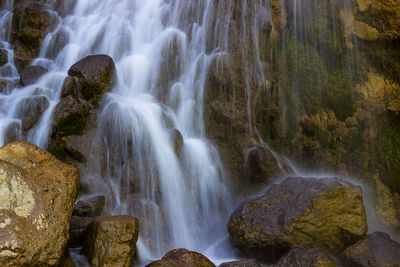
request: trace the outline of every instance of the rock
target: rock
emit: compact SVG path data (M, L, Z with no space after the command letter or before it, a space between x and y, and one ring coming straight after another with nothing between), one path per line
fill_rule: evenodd
M92 265L97 266L122 266L126 267L131 266L131 262L135 252L135 245L138 238L139 226L138 220L136 218L128 216L111 216L107 217L95 217L89 227L83 249L83 251L88 257Z
M78 79L78 86L82 95L84 99L88 100L92 100L96 103L100 100L103 95L112 88L115 82L115 71L116 73L115 65L111 57L104 55L92 55L84 58L76 63L69 69L68 73L69 75Z
M16 141L22 138L21 131L21 123L18 121L14 121L12 122L6 126L5 134L5 138L4 143L5 144Z
M309 178L289 177L279 184L274 184L261 196L241 203L231 216L228 223L228 229L231 243L253 257L259 257L269 261L274 261L278 259L291 247L295 246L320 247L339 252L348 246L358 241L367 232L367 224L365 210L363 205L362 192L360 188L338 178Z
M277 267L296 266L307 267L324 266L329 267L340 266L335 259L324 250L312 248L297 247L290 250L288 254L285 256L274 266Z
M32 96L23 99L18 105L18 109L19 111L17 117L21 119L22 123L22 130L24 135L26 136L29 130L35 126L39 121L43 114L49 106L49 102L46 96Z
M259 182L268 183L274 179L282 177L286 173L291 173L292 171L290 167L282 160L278 154L274 154L272 151L261 145L256 145L248 151L247 161L247 165L249 173L248 177L250 183L261 183Z
M251 259L252 260L249 260L233 261L220 264L219 267L261 267L260 263L258 261Z
M0 266L49 266L57 265L62 257L69 237L69 224L79 184L79 174L75 168L59 161L49 153L32 144L22 141L7 144L0 149L0 221Z
M349 247L345 250L345 254L347 258L355 264L362 266L378 267L379 266L400 266L400 244L392 240L386 233L380 232L374 232L355 244Z
M69 252L70 251L65 251L64 255L60 262L59 267L74 267L75 265L71 256Z
M187 249L176 249L169 252L160 260L155 261L145 266L148 267L196 267L200 266L205 267L216 267L211 261L201 254L193 251L185 250Z
M82 247L85 236L88 228L93 219L94 218L88 217L72 216L70 224L70 237L68 241L68 247L74 248L77 247Z
M99 216L101 213L103 209L105 202L105 196L101 195L92 195L82 199L78 200L76 204L74 209L73 214L74 215L82 217L90 217Z
M7 50L3 49L0 49L0 66L2 66L8 63L8 54Z
M114 85L115 79L115 67L114 63L110 57L105 55L92 55L81 60L72 66L69 71L69 76L64 81L61 92L61 99L55 108L53 118L53 122L50 151L60 159L69 159L73 162L85 162L89 155L91 142L95 139L97 123L97 116L100 111L99 104L105 92L110 91Z
M18 80L18 83L13 79L3 78L5 79L0 79L0 92L4 94L10 93L14 88L18 86L19 82Z
M173 142L175 152L178 157L180 156L183 143L183 139L182 135L180 131L176 129L172 129L168 131Z
M21 70L31 62L39 53L42 42L47 33L53 29L55 24L52 14L48 9L48 5L35 1L21 1L15 5L13 12L12 25L12 42L14 45L14 59L16 67Z
M20 82L21 86L27 86L33 84L41 77L49 71L45 68L41 66L26 66L21 73L20 78Z

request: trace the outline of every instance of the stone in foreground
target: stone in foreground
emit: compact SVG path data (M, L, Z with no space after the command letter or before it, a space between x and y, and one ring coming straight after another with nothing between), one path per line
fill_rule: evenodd
M335 251L342 251L348 246L355 243L364 236L367 230L366 212L364 208L361 188L338 178L307 178L292 177L285 179L282 183L273 185L261 196L241 203L231 216L228 225L231 243L253 257L258 257L272 262L278 260L290 247L301 246L326 248Z
M69 236L69 225L79 183L79 174L75 168L59 161L49 153L34 145L27 142L20 141L8 144L0 149L0 266L53 266L58 264L63 255Z
M203 255L199 253L185 249L176 249L169 252L160 260L155 261L147 265L146 267L215 267L215 265L207 258Z
M86 239L84 245L83 251L88 256L89 260L93 266L100 266L127 267L131 266L132 259L135 253L135 247L139 231L139 224L136 218L129 216L100 216L94 218L87 231Z
M392 240L386 233L380 232L375 232L369 235L368 235L362 240L351 246L345 250L345 254L348 259L357 265L364 266L376 267L381 266L400 266L400 244Z
M333 257L323 250L319 249L311 248L298 247L290 250L288 254L284 257L274 266L277 267L295 266L308 267L313 267L317 266L326 267L331 267L340 266Z

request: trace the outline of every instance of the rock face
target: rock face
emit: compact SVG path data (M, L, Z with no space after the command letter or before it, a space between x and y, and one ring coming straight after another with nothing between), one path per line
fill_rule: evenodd
M42 42L47 33L51 31L54 27L54 19L51 13L48 9L48 6L38 1L20 1L14 8L12 22L12 40L15 50L14 60L17 68L21 70L33 60L39 53Z
M41 77L48 72L48 70L41 66L28 66L22 70L20 77L20 84L23 86L25 86L33 84Z
M101 213L103 209L105 202L105 196L101 195L92 195L86 198L82 199L81 199L76 203L75 208L73 212L73 216L74 215L82 217L90 217L99 216Z
M136 218L128 216L111 216L107 217L95 217L89 227L84 245L83 251L88 257L93 266L117 266L130 267L134 255L136 242L138 238L139 228L139 224Z
M321 266L327 267L331 267L340 266L335 259L326 252L322 250L318 249L310 248L298 247L290 250L288 254L284 257L274 266L279 267L293 266L312 267Z
M261 267L261 266L258 261L254 260L242 260L240 261L234 261L223 263L217 267Z
M349 247L345 250L345 254L347 258L355 264L362 266L378 267L379 266L400 266L400 244L392 240L387 234L380 232L375 232L366 236L364 239Z
M229 219L228 227L231 243L250 255L272 261L279 259L291 246L321 247L336 251L340 251L359 240L367 232L367 222L362 197L362 192L360 188L337 178L305 178L289 177L280 184L272 185L263 196L243 202L234 212Z
M7 50L3 49L0 49L0 66L1 66L5 65L8 61L8 54Z
M49 153L32 144L20 141L8 144L0 149L0 234L0 266L53 266L58 264L63 255L69 236L69 223L73 209L79 183L79 175L76 169L59 161Z
M93 139L93 133L96 126L99 104L105 92L111 90L115 81L115 65L113 61L109 56L103 55L95 55L86 57L75 64L70 68L68 77L64 81L61 94L61 99L55 108L53 122L52 139L50 147L50 151L60 159L68 158L80 162L85 161L84 155L88 153L90 144Z
M196 252L183 249L176 249L167 253L161 260L155 261L147 265L146 267L200 267L198 266L205 267L216 267L211 261L201 254Z
M20 118L22 122L22 131L25 137L29 130L35 126L39 121L41 117L48 107L49 106L49 102L46 96L31 96L33 97L28 97L24 99L19 103L18 108L19 112L18 113L18 118Z

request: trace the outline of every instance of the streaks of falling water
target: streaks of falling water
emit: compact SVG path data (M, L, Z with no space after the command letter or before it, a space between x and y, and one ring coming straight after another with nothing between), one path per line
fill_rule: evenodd
M202 95L209 63L226 47L226 22L220 20L215 30L209 23L210 17L215 16L213 1L172 1L150 0L146 1L79 0L63 2L55 8L56 25L54 30L46 36L38 57L32 64L46 67L50 71L34 85L3 92L0 99L5 104L0 112L2 143L6 141L6 133L12 123L18 137L27 139L43 147L47 147L52 111L59 101L60 88L70 66L86 55L103 53L111 56L115 61L118 75L116 87L106 96L99 120L97 137L92 146L93 153L87 171L82 178L92 185L93 193L104 193L107 198L106 210L112 214L129 214L139 217L141 224L141 237L139 243L139 254L143 257L159 257L169 249L181 247L207 252L212 256L218 254L207 248L215 246L215 242L226 238L226 220L232 204L223 168L216 150L206 138L202 116L203 102ZM35 127L22 137L19 102L35 96L44 96L49 104ZM1 77L16 82L18 74L13 64L13 52L9 43L13 1L6 1L0 14L1 24L1 46L9 50L8 73L1 73ZM180 130L183 138L183 146L180 152L174 151L172 129ZM208 35L214 35L214 44L207 48ZM102 154L95 151L104 151L105 161L98 159ZM167 81L162 79L167 70ZM221 10L230 14L230 10Z

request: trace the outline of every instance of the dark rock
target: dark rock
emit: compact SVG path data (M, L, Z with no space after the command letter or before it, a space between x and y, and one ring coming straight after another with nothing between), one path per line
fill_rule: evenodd
M6 126L5 135L5 144L7 144L21 139L22 138L21 123L14 121L15 122L11 122L10 124Z
M20 70L29 64L39 53L42 42L47 33L53 29L55 24L52 14L48 9L47 5L39 2L27 1L23 1L16 4L13 11L12 26L12 41L14 45L14 60L17 68Z
M145 266L148 267L196 267L200 266L205 267L216 267L211 261L201 254L196 252L183 249L176 249L167 253L161 260L155 261Z
M46 110L49 106L49 102L46 96L33 96L32 97L28 97L22 100L18 105L18 118L20 118L22 122L22 130L25 137L30 129L38 123L42 115Z
M233 261L220 264L219 267L261 267L260 263L258 261L251 259L249 260Z
M6 64L7 62L8 64L8 54L7 50L3 49L0 49L0 66L2 66Z
M20 84L23 86L25 86L33 84L41 77L48 72L48 70L41 66L28 66L22 70L20 77Z
M73 215L84 217L90 217L99 216L101 213L103 209L105 202L105 196L101 195L91 195L91 196L78 200L76 204L75 203L75 208L73 212Z
M64 254L60 262L59 267L73 267L75 266L72 258L68 250L67 249L64 253Z
M168 131L173 142L174 148L174 150L177 156L179 157L180 155L183 143L183 139L182 135L180 131L176 129L172 129Z
M88 228L93 219L93 218L88 217L72 216L70 224L70 237L68 243L68 247L74 248L77 247L81 247L83 244L84 239Z
M386 233L380 232L374 232L355 244L349 247L345 250L345 254L348 259L354 263L361 266L369 266L373 267L384 266L400 266L400 244L392 240Z
M19 82L18 80L18 82L14 79L0 79L0 92L4 94L5 93L10 93L14 88L18 86Z
M271 262L280 258L290 247L297 246L318 247L327 248L334 251L340 251L359 240L367 232L367 224L365 210L363 205L362 192L360 188L338 178L305 178L292 177L285 179L282 183L273 185L261 196L241 203L231 216L228 223L228 227L231 243L253 257L259 257Z
M272 151L261 145L257 145L248 150L247 165L249 173L249 183L259 183L261 182L268 183L275 179L279 178L285 173L290 173L291 169L285 162L278 154L274 155Z
M278 267L295 266L304 267L325 266L340 266L333 257L323 250L319 249L311 248L298 247L290 250L288 254L285 256L274 266Z
M92 55L84 58L76 63L69 69L68 73L70 76L78 78L78 85L81 93L84 99L89 100L93 100L97 103L103 95L113 87L115 80L115 65L111 57L104 55Z
M136 218L129 216L111 216L107 217L95 217L89 227L87 233L83 249L84 254L88 256L89 260L93 266L120 266L127 267L131 266L132 259L134 255L136 242L138 238L139 226L138 220Z

